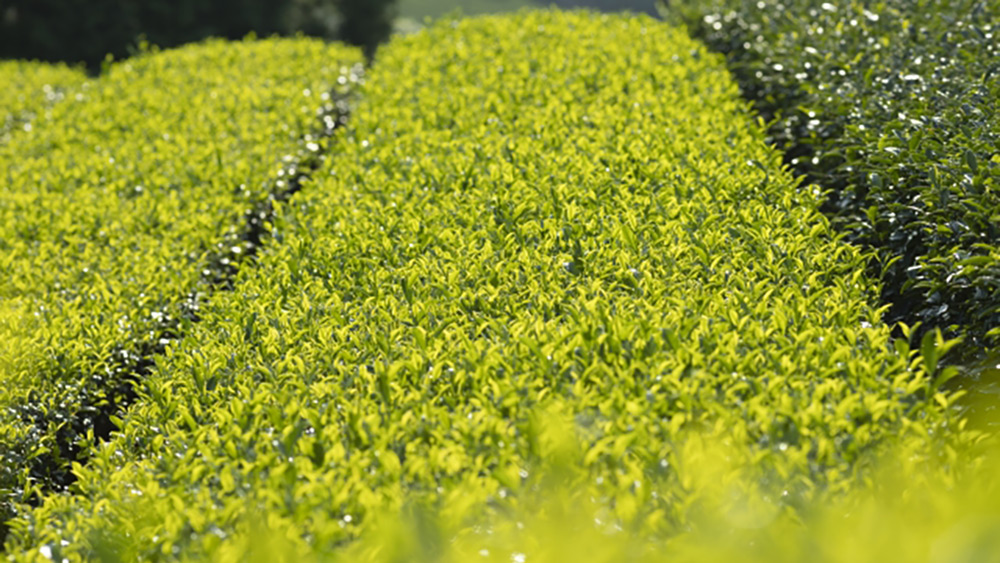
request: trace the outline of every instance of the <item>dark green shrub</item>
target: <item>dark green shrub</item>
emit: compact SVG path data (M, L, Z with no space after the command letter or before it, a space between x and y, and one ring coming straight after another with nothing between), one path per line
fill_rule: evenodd
M884 300L891 305L887 319L944 328L952 335L966 335L967 351L1000 343L1000 182L1000 3L995 0L827 0L673 0L663 5L666 18L687 23L692 34L725 55L744 92L769 122L771 141L786 151L786 160L810 181L829 191L826 209L850 240L878 250Z

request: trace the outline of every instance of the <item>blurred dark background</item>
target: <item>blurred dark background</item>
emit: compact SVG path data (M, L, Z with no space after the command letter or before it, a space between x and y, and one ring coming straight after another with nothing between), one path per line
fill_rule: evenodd
M109 53L117 59L129 56L141 39L165 48L209 37L241 38L253 31L260 37L275 34L287 35L299 32L329 39L339 39L364 47L370 54L378 43L390 35L396 14L396 0L0 0L0 58L82 62L95 72Z
M418 22L443 15L457 9L468 15L511 10L527 6L585 7L610 11L625 10L654 13L655 0L0 0L0 59L34 59L85 64L93 72L97 72L108 54L119 60L132 54L141 40L166 48L210 37L241 38L254 31L258 36L303 34L360 45L370 57L378 44L387 38L401 21Z
M515 10L526 6L545 7L552 5L562 8L573 8L578 7L596 9L604 11L621 11L625 10L655 14L655 0L399 0L399 12L402 17L420 21L427 17L438 17L458 9L465 15L471 15Z

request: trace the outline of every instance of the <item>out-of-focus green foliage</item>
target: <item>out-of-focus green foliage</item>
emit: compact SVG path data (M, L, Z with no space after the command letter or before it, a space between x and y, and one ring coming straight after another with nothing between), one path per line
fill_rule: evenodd
M370 52L389 35L395 0L144 0L140 2L129 0L0 0L0 57L15 59L38 59L54 61L83 62L96 71L109 53L119 59L132 53L142 40L164 48L213 37L239 39L250 33L263 37L275 34L289 35L301 32L329 39L339 38L364 47Z
M221 250L216 246L245 222L244 212L271 196L269 180L316 126L317 110L329 102L331 93L347 89L361 55L355 49L298 39L230 43L215 41L160 53L149 53L112 66L106 75L70 90L65 100L36 116L14 142L0 144L0 408L0 520L8 520L15 506L49 490L59 490L73 481L72 464L86 459L93 444L114 430L114 413L134 394L130 386L137 373L151 368L150 353L161 351L178 330L196 318L204 294L209 256L222 256L223 267L233 256L253 251L252 243L240 240ZM42 101L49 93L42 86L34 93Z
M393 23L397 15L396 0L333 0L341 16L342 21L338 31L338 37L342 40L354 45L361 46L369 58L374 55L376 47L388 38L393 29Z
M953 410L956 395L941 389L954 370L939 367L939 358L953 343L930 331L924 339L891 343L864 271L865 255L834 237L811 192L799 189L747 110L722 63L681 31L646 18L530 11L514 16L446 22L384 48L348 130L304 191L280 211L256 269L241 269L232 292L218 293L140 385L140 400L120 418L120 432L79 466L72 495L52 495L13 522L8 551L15 560L79 558L240 560L260 529L280 531L275 544L254 555L335 556L383 524L379 516L407 511L430 514L475 535L476 517L529 501L538 475L569 484L574 498L598 507L601 527L664 540L696 527L713 500L736 505L736 520L752 526L846 493L872 475L878 452L892 444L913 474L919 468L946 482L967 462L962 446L975 438ZM412 550L431 559L454 545L428 523ZM373 559L408 558L390 542L376 542ZM239 166L194 162L194 171Z
M579 8L595 9L610 12L630 11L655 15L657 4L656 0L551 0L550 2L540 1L539 4L550 4L564 9Z
M136 2L128 0L4 0L0 4L0 56L12 58L83 62L92 68L97 68L109 53L120 59L129 54L129 49L137 46L140 36L161 47L170 47L212 36L236 39L254 31L263 36L283 31L281 26L284 15L291 3L287 1L243 0L210 0L150 1Z
M39 112L43 112L64 98L67 90L71 90L81 86L87 78L82 71L65 66L23 61L0 61L0 143L7 143L16 130L31 130L31 122Z
M574 471L573 457L582 451L577 438L549 432L545 444L572 455L532 476L523 494L496 501L491 509L479 512L466 510L456 501L452 510L432 510L414 503L373 517L361 540L331 560L356 562L369 561L507 562L511 561L617 563L623 561L713 563L723 561L771 563L780 562L859 563L996 562L1000 556L1000 474L996 450L947 477L895 450L880 458L872 480L858 483L847 492L822 496L791 511L781 505L781 497L765 494L738 469L742 463L717 436L693 436L683 444L681 456L685 461L678 469L694 484L694 515L684 531L671 536L652 534L620 516L620 510L610 498L591 496L592 485L585 474ZM256 515L248 521L256 533L243 535L226 554L235 560L270 551L301 561L324 561L332 558L301 547L292 531L277 524L272 529ZM637 483L653 496L665 493L654 480ZM548 427L559 426L559 419L547 418Z
M399 0L400 16L421 21L426 17L436 18L459 10L463 16L505 12L531 6L537 7L556 6L563 9L582 8L595 9L612 12L628 10L656 14L656 0L479 0Z
M468 16L511 11L530 6L538 6L531 0L399 0L399 6L400 16L404 18L411 18L421 23L426 17L435 18L460 10L463 15Z
M1000 341L1000 187L1000 4L995 0L886 0L875 2L855 0L669 0L663 12L668 19L685 22L694 35L725 55L745 94L771 123L770 135L799 173L830 192L828 211L849 240L877 249L889 321L921 322L924 328L940 327L952 336L964 336L969 348L995 347Z

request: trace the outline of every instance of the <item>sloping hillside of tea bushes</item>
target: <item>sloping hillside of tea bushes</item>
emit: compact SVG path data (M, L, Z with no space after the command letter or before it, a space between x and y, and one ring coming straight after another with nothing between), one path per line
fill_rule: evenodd
M847 238L877 252L884 299L891 307L886 320L935 327L965 338L965 355L975 357L1000 345L1000 144L1000 3L995 0L842 0L673 0L662 3L666 18L685 23L694 35L725 56L745 95L770 122L769 135L795 170L830 193L826 210Z
M250 211L262 212L286 185L270 181L304 150L311 149L314 161L323 127L318 111L335 122L334 100L353 84L359 52L310 40L267 40L235 44L215 41L161 53L150 53L113 65L106 75L80 86L75 73L60 68L4 63L3 72L25 72L5 80L16 81L14 112L34 116L9 142L0 143L0 337L0 517L4 522L21 506L50 491L60 491L73 482L72 463L86 461L95 443L111 434L117 416L135 396L132 386L185 325L197 319L200 304L212 288L224 282L241 256L254 252L259 241L245 235ZM46 84L73 82L64 100L49 105L57 92Z
M850 488L882 446L892 443L911 460L942 460L954 469L961 434L951 395L938 390L936 355L948 344L928 338L917 358L902 340L894 347L873 303L877 287L864 273L865 255L834 237L814 194L798 187L746 107L722 62L684 33L649 18L551 12L451 21L385 46L362 89L363 98L327 159L290 203L279 208L255 267L240 269L229 292L217 293L137 386L139 396L108 443L95 446L70 494L52 494L14 521L7 547L15 560L76 558L241 560L247 543L266 529L280 535L287 556L330 555L379 527L381 514L424 510L461 523L532 492L537 474L573 475L577 494L605 507L598 525L670 537L694 526L705 490L740 474L778 513ZM237 175L251 158L231 162L191 161L189 166ZM217 191L204 195L202 221L226 216ZM699 457L693 445L702 434L722 447L718 457ZM192 267L143 250L178 277ZM125 174L115 201L141 182ZM316 52L294 59L298 65L319 64ZM154 292L141 314L162 310ZM494 560L523 561L525 554L494 554ZM410 554L444 549L432 541Z

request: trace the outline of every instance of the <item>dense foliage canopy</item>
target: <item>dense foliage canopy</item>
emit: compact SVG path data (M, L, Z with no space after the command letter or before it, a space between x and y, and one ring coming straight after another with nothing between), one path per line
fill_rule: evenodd
M823 216L831 200L783 165L783 157L825 161L823 120L781 138L791 113L766 126L756 118L724 63L680 28L643 16L552 11L441 22L415 35L394 38L365 72L361 51L308 39L212 41L114 62L99 79L36 63L3 63L0 214L0 506L6 555L15 561L80 560L490 560L921 560L979 560L997 548L998 481L981 449L985 434L970 430L947 383L957 372L940 361L957 343L941 332L886 324L869 264L877 254L836 234L846 215ZM961 201L992 202L994 169L958 119L940 148L964 145L963 165L977 168ZM873 224L893 220L902 209L888 201L866 208ZM862 176L885 187L905 168L887 164ZM787 89L802 104L828 87ZM894 157L904 150L893 141L879 148Z
M848 239L877 251L884 300L891 305L887 320L940 328L965 339L969 354L1000 344L1000 154L1000 4L995 0L884 0L880 1L770 0L673 0L663 5L666 18L684 23L714 50L724 53L745 95L769 121L770 140L783 150L791 166L830 193L826 209Z

